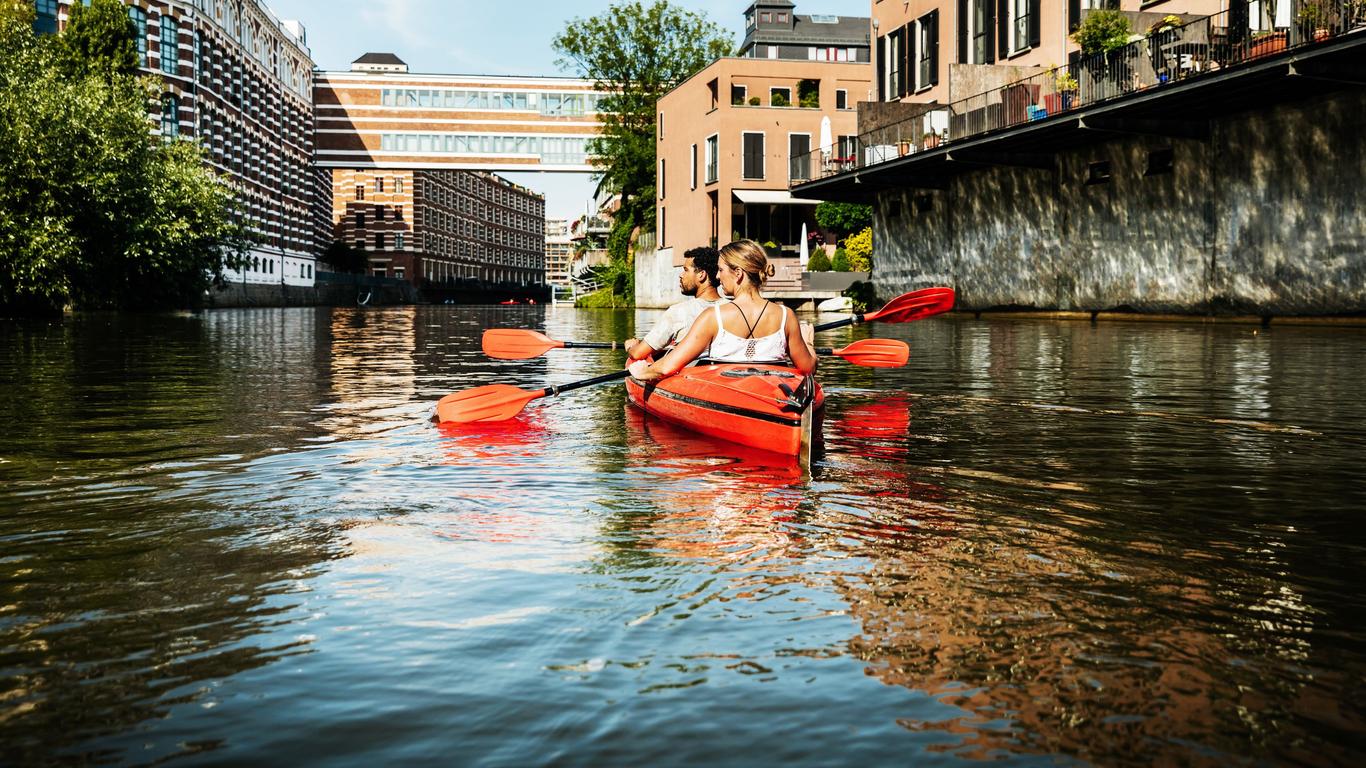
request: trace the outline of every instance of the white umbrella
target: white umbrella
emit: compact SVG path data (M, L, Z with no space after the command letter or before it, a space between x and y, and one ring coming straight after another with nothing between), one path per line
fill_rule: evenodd
M829 116L823 116L821 121L819 139L819 147L822 153L827 156L833 152L833 142L831 121Z
M806 271L809 257L807 237L807 225L803 221L799 249L799 263L802 271Z

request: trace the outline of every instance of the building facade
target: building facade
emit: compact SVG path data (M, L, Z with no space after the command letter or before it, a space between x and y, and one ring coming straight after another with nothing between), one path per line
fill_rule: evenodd
M845 148L856 133L856 102L870 98L872 68L869 64L723 57L660 98L657 109L657 247L681 253L691 247L727 241L739 236L772 242L796 254L803 222L814 232L813 208L817 201L791 197L787 190L791 183L812 177L812 150L829 149L824 155L830 160L851 150Z
M245 284L313 286L317 245L313 220L314 184L311 167L313 154L312 61L302 24L280 20L259 0L192 0L185 2L124 1L137 28L137 50L143 73L158 76L163 87L162 110L156 131L166 139L194 139L208 150L207 162L234 187L251 246L242 270L224 270L227 280ZM72 4L37 1L40 25L55 10L57 26L64 27Z
M333 237L366 253L369 275L404 279L419 289L428 300L439 300L444 293L506 291L540 295L546 284L544 196L495 175L480 171L381 169L332 169Z
M598 133L597 106L600 95L589 81L566 78L529 78L410 73L400 58L388 53L368 53L353 63L351 72L314 72L313 95L317 118L317 164L325 168L424 169L470 169L514 171L590 171L586 143Z
M845 17L827 14L800 15L795 13L795 4L786 0L758 0L745 11L745 38L737 55L748 58L787 59L819 61L866 62L870 60L870 17Z
M565 290L570 289L570 276L569 267L574 254L575 245L569 219L556 218L545 221L544 247L546 280L554 289Z

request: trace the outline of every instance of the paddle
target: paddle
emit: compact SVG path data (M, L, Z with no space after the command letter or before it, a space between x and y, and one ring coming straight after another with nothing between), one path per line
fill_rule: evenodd
M919 290L896 297L875 312L856 314L852 317L815 326L816 331L828 330L847 325L873 321L888 322L909 322L945 312L952 308L955 296L951 288L937 287ZM531 359L557 348L582 348L615 349L622 345L615 342L576 342L556 340L536 331L507 328L487 329L482 336L483 352L490 357L500 359Z
M857 313L851 317L814 326L817 332L860 323L874 321L899 323L921 319L949 311L954 304L955 296L953 289L946 287L932 287L903 294L886 303L882 308L869 313Z
M438 401L436 409L438 422L469 422L506 420L520 413L532 400L598 384L626 378L629 374L625 369L618 371L570 383L537 390L525 390L506 384L487 385L447 395ZM903 365L908 361L909 347L902 341L885 339L859 340L839 350L825 348L816 350L820 354L836 355L854 364L870 367L894 367Z
M587 348L610 349L624 348L624 345L613 342L573 342L556 340L536 331L507 328L486 329L482 338L482 346L484 353L490 357L500 359L527 359L537 357L555 348Z

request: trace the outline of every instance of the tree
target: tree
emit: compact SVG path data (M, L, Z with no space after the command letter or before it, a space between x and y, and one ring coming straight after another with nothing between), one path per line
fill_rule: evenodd
M659 98L717 58L733 52L735 46L727 33L701 15L675 7L663 0L646 4L636 0L612 5L597 17L573 19L552 42L562 68L573 70L607 94L599 103L600 135L589 142L588 149L600 176L599 189L621 195L621 206L614 229L624 229L627 237L616 237L608 251L614 264L623 268L629 256L629 230L637 225L650 232L655 227L656 107Z
M135 76L138 70L137 29L126 8L119 0L93 0L89 6L77 3L70 7L68 23L58 39L62 69L69 77L80 77L93 72L111 73L124 76Z
M843 248L837 248L831 260L831 270L838 272L846 272L850 271L850 260L847 251Z
M368 265L368 257L365 252L341 240L333 240L320 256L320 260L332 267L335 271L345 273L363 273Z
M838 237L843 237L872 225L872 207L867 205L833 202L821 202L816 208L814 215L817 223L821 228L834 233Z
M161 142L152 135L148 114L161 99L153 80L142 81L114 69L114 58L90 62L80 78L68 75L63 43L37 39L29 28L7 24L0 42L0 235L0 309L26 312L53 311L70 304L79 308L167 308L194 305L227 259L234 264L241 248L240 229L235 223L233 192L203 164L201 149L189 142Z
M1115 50L1128 44L1132 30L1129 19L1123 12L1115 10L1095 10L1089 12L1071 37L1079 46L1083 55L1090 56Z
M810 255L807 266L807 271L812 272L826 272L832 270L832 263L823 248L817 250Z

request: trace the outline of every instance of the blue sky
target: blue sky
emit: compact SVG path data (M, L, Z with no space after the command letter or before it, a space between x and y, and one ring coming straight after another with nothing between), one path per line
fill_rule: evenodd
M297 19L305 25L315 65L326 70L348 69L351 61L368 51L396 53L416 72L515 75L576 75L558 68L549 43L571 18L596 15L612 4L607 0L527 0L266 0L266 4L281 19ZM582 212L594 186L587 174L516 173L503 175L547 195L547 216L569 218ZM670 0L676 5L702 14L729 31L737 44L743 37L742 14L752 0ZM795 0L796 12L870 16L871 0Z

